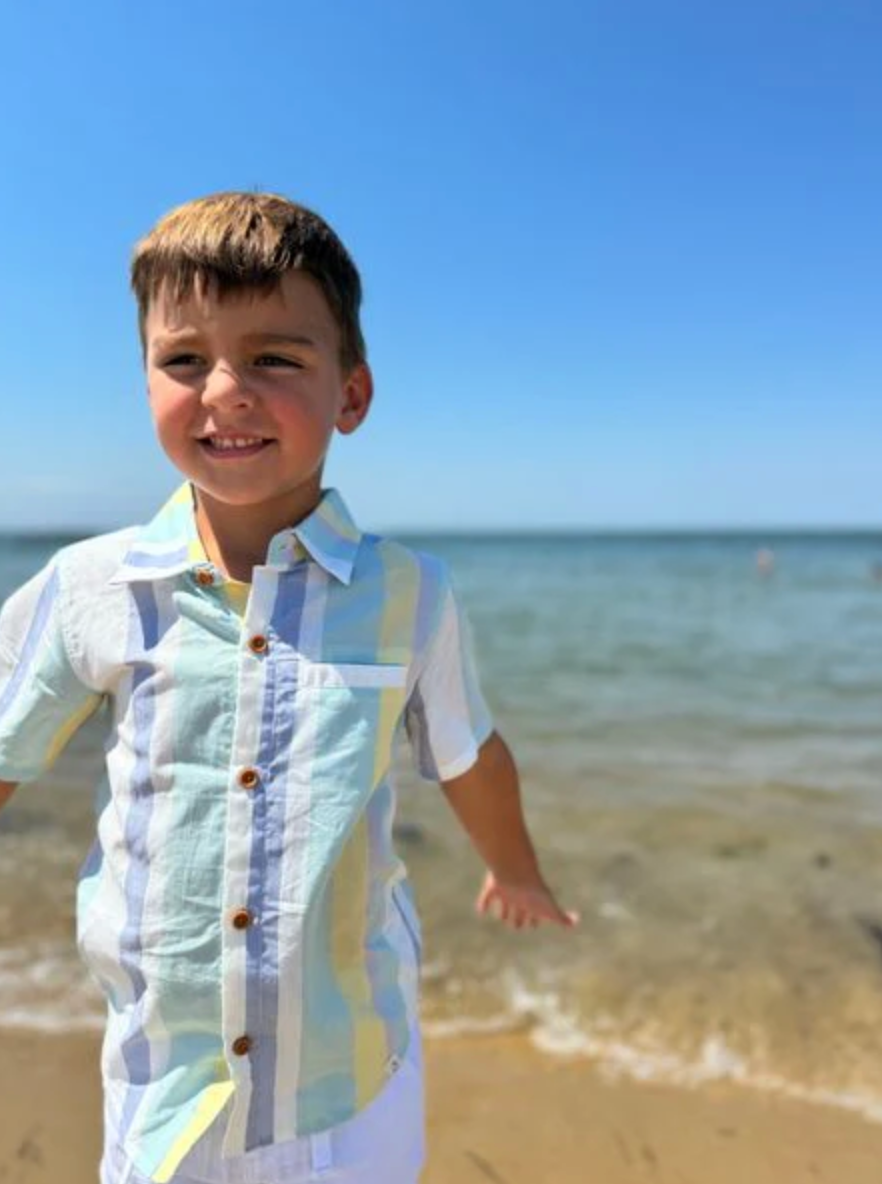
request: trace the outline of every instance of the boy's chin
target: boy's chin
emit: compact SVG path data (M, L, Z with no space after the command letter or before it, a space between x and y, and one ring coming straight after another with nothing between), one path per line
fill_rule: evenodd
M321 470L300 480L295 478L282 484L253 482L237 487L235 483L220 482L209 478L204 474L191 475L187 478L198 496L219 505L242 508L283 504L289 500L299 503L313 496L319 496L321 491Z

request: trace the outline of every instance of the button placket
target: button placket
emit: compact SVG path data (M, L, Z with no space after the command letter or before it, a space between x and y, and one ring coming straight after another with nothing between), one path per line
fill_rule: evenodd
M230 794L227 813L227 857L224 870L224 913L222 925L224 953L224 1033L230 1069L235 1079L248 1068L242 1061L253 1048L255 1035L247 1033L246 984L250 959L260 956L261 943L251 931L258 929L263 904L259 889L248 883L253 845L262 843L264 837L254 829L263 826L263 813L256 798L267 790L268 771L262 763L262 704L272 672L267 656L270 647L269 626L275 601L273 584L256 569L244 619L240 619L238 630L235 729L230 755ZM230 1120L234 1123L244 1120L241 1115Z

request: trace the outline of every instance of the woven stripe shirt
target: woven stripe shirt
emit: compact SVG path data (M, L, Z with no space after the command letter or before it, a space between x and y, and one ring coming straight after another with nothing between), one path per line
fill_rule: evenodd
M106 701L109 711L105 772L95 791L96 837L77 881L77 935L82 956L107 999L108 1017L102 1057L105 1088L122 1095L122 1145L139 1172L162 1184L222 1110L229 1114L224 1149L228 1156L330 1128L352 1117L376 1096L406 1051L414 999L389 931L403 919L419 945L418 921L407 874L391 839L396 794L390 773L396 736L405 727L423 777L445 781L470 769L493 726L477 680L468 627L442 561L358 529L337 492L329 490L306 520L275 535L244 596L207 558L196 527L193 489L185 483L150 523L70 545L6 601L0 614L0 781L28 782L46 772L77 728Z

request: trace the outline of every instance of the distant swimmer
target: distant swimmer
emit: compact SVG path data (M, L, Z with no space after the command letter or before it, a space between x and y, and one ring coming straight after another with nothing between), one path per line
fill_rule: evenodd
M767 576L773 572L775 567L775 553L770 549L766 548L762 548L757 551L755 560L757 570L760 575Z

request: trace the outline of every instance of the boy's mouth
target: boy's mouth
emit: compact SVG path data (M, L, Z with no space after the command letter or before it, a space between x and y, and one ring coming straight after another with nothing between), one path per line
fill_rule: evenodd
M274 441L270 439L251 436L231 437L206 436L198 440L199 445L212 457L227 460L246 458L258 454Z

